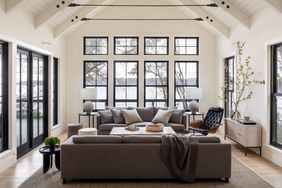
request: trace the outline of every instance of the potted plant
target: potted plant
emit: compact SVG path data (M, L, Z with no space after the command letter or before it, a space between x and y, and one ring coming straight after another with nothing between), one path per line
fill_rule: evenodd
M50 147L50 150L54 150L55 149L55 145L59 144L60 143L60 139L59 138L50 136L51 137L47 137L44 141L44 143L45 145Z
M247 100L251 98L253 94L253 92L248 89L250 85L254 84L259 85L263 85L265 84L265 80L256 80L253 78L254 72L251 66L250 65L251 61L251 57L247 55L247 58L243 59L243 50L246 42L239 42L238 40L237 44L236 55L236 75L234 79L235 86L234 91L235 89L235 96L234 101L232 101L234 106L234 110L231 116L231 118L236 119L240 119L241 115L239 111L239 106L241 102ZM222 90L225 95L227 90L228 85L228 81L226 78L224 85L221 89ZM223 97L219 96L219 99L224 100L226 100L225 99L224 95Z

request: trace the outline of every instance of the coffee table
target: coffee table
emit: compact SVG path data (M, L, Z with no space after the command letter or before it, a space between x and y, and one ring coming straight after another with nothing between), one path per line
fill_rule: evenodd
M172 134L176 134L174 130L170 127L164 127L162 132L152 132L146 131L145 127L139 127L139 130L135 131L130 131L125 129L125 127L113 127L112 132L111 130L110 135L155 135Z

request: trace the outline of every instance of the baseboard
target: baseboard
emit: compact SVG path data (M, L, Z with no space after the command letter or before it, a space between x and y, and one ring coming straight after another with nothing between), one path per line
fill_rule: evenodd
M276 164L281 167L282 167L282 151L270 145L266 145L268 144L264 145L263 144L262 151L262 156L272 162Z

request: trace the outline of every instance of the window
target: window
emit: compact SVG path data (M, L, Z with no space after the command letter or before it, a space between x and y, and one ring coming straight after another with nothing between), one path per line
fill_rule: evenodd
M145 102L145 106L153 106L164 107L168 106L168 62L166 61L145 61L145 85L144 90Z
M136 61L117 61L115 62L114 63L114 73L115 77L114 86L114 106L119 107L137 107L138 105L138 62Z
M274 45L271 47L272 59L272 77L271 98L271 119L271 132L270 141L271 145L272 145L281 149L282 149L282 43L280 44Z
M7 43L4 43L0 41L0 152L1 152L8 149L8 48Z
M84 37L84 55L107 55L108 53L108 37Z
M188 102L193 99L186 99L185 95L186 91L186 88L197 87L199 86L198 73L198 62L196 61L176 61L175 64L175 106L176 106L181 109L188 109Z
M59 67L58 62L58 58L53 58L53 72L52 70L53 78L52 76L53 80L52 79L53 87L53 97L52 101L53 105L53 126L57 125L58 123L58 71Z
M198 55L199 53L199 38L197 37L175 37L175 55Z
M168 47L168 37L145 37L145 48L144 46L145 51L144 54L147 55L168 55L169 48Z
M114 54L117 55L138 55L138 37L114 37Z
M225 59L225 63L224 67L225 71L225 84L227 84L224 92L225 92L224 96L225 98L224 102L225 112L225 117L231 117L232 114L234 109L233 108L233 99L235 98L234 85L234 73L235 67L234 60L234 56L233 56Z
M90 100L94 102L94 110L98 110L105 109L105 106L107 106L108 86L108 62L106 61L84 61L84 88L90 88L92 87L97 88L97 99Z

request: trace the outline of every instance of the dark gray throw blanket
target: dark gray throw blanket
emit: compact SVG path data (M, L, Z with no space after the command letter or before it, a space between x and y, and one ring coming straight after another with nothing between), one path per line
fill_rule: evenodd
M164 163L172 175L176 178L185 181L190 182L194 182L195 178L196 163L197 153L197 140L190 136L186 135L163 135L162 138L162 143L160 153L162 159Z

